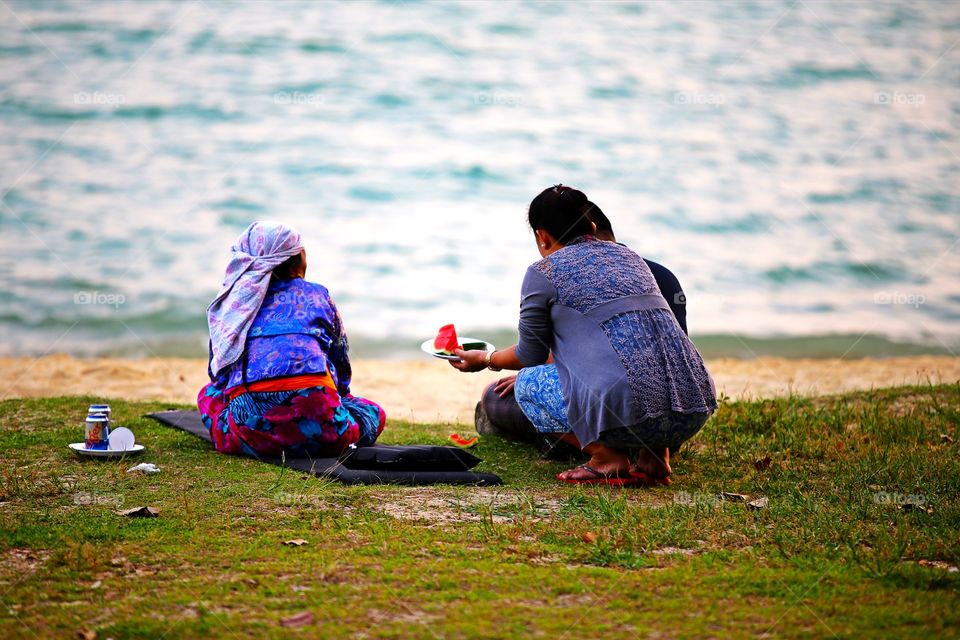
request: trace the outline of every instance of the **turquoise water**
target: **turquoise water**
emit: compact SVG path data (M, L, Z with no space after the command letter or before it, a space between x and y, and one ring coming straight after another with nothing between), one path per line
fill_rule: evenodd
M523 217L527 203L541 188L560 181L581 188L609 214L620 240L676 271L687 292L691 331L744 356L773 344L841 353L867 333L853 352L897 353L891 342L910 342L913 350L955 350L960 341L960 9L956 3L482 3L168 3L8 2L0 10L0 354L50 352L203 355L206 306L220 284L229 245L252 219L282 219L299 227L307 241L310 278L327 284L337 300L355 344L366 353L410 353L439 326L453 321L465 331L510 339L524 268L538 256Z

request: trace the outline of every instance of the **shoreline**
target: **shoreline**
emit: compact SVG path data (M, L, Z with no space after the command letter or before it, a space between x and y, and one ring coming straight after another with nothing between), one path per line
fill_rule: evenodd
M960 340L945 336L931 341L873 333L819 332L821 333L771 335L735 333L693 333L690 338L706 360L776 357L792 359L830 359L883 358L913 356L950 356L960 351ZM152 329L134 324L118 336L115 331L93 336L65 325L66 333L49 335L37 344L28 335L12 331L10 339L0 346L0 358L31 358L46 352L50 344L56 344L61 352L82 359L106 358L131 359L153 358L193 359L206 358L209 337L205 318L201 318L195 332L187 334L156 334ZM415 361L424 358L419 346L423 337L399 336L391 340L350 331L350 354L356 360ZM467 327L459 333L480 337L496 345L513 345L518 339L515 327ZM74 335L74 341L63 337L68 334Z
M0 399L85 395L106 399L147 400L193 405L200 388L207 383L206 359L170 358L77 358L62 354L35 357L0 357ZM717 391L734 400L789 395L826 395L873 388L928 383L951 383L960 381L960 358L949 356L913 356L849 359L786 358L766 356L753 359L707 358L707 366L716 381ZM458 424L472 428L474 408L485 386L510 372L459 373L443 362L424 358L420 360L379 360L359 358L353 361L353 393L381 403L390 419L424 423Z

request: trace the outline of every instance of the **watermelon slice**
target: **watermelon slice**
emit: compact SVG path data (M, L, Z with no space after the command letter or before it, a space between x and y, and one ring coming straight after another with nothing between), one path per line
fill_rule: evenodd
M460 348L455 328L453 324L449 324L441 327L434 342L434 348L440 353L446 355L452 355L455 350Z
M476 436L469 438L464 437L456 433L451 433L448 438L457 445L461 447L467 448L472 447L478 443L478 437Z

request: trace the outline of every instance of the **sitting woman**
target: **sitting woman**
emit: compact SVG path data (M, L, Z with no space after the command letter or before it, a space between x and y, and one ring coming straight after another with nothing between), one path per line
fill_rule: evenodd
M208 372L211 382L199 392L198 405L217 451L254 456L329 457L340 455L349 445L372 446L385 426L385 413L379 405L350 394L351 373L347 338L338 312L325 287L305 281L306 255L298 231L279 223L254 222L241 234L234 246L222 289L209 307L210 353Z
M596 239L595 226L586 215L590 203L583 192L559 184L540 193L530 204L528 217L542 259L528 268L522 287L518 345L497 352L455 351L461 360L450 364L461 371L519 369L514 390L518 404L537 430L581 448L590 458L587 463L557 475L561 481L579 484L669 484L669 451L698 433L717 406L714 385L701 357L678 323L644 260L625 246ZM551 353L555 363L546 364Z

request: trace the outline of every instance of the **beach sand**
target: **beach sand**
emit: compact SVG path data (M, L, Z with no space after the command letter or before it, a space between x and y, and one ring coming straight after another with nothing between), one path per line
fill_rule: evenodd
M82 359L64 355L51 355L37 358L0 358L0 378L6 382L0 389L0 398L83 395L106 399L154 400L173 403L194 403L199 389L207 382L206 360L169 358L125 359L103 358ZM718 390L731 398L766 397L794 393L809 395L832 394L852 390L921 383L950 383L960 381L960 358L941 356L917 356L877 359L792 359L765 357L750 360L732 359L710 360L707 364L716 381ZM419 361L392 361L358 360L354 362L353 393L378 401L385 408L389 418L426 423L461 423L472 427L474 407L484 387L508 373L483 372L468 375L454 370L446 362L426 359Z

